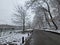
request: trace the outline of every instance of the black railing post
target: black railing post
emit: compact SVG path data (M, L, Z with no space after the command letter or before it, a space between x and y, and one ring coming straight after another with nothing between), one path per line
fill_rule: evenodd
M22 37L22 45L24 42L24 37Z

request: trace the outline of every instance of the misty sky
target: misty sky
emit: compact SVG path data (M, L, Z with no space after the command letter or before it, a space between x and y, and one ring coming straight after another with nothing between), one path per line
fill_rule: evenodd
M16 5L21 4L19 5L24 5L26 3L23 3L27 0L0 0L0 24L13 24L11 20L13 12L13 11Z

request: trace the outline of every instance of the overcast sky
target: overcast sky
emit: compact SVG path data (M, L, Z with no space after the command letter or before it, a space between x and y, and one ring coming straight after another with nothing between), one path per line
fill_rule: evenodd
M26 3L23 3L27 0L0 0L0 24L13 24L11 21L12 13L13 15L13 10L17 4L24 5Z

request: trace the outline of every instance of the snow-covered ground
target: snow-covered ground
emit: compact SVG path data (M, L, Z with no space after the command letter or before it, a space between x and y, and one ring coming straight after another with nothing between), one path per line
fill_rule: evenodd
M24 37L24 41L28 36L28 33L22 34L24 33L19 33L18 34L19 30L14 30L16 31L12 31L2 32L3 33L0 38L0 43L4 43L2 44L6 43L10 43L9 42L15 43L19 45L22 43L22 37Z
M49 31L53 32L60 33L60 30L53 30L45 29L45 31Z
M12 31L5 31L7 32L3 31L1 34L0 40L0 44L3 43L1 44L8 43L13 43L18 45L22 44L22 37L24 37L24 40L28 38L28 36L29 38L28 33L22 34L24 33L20 33L21 30L16 30ZM60 33L60 30L53 30L45 29L45 31L49 31L53 32ZM28 28L27 30L29 30ZM30 30L32 30L31 28ZM30 33L30 35L31 35L31 34Z

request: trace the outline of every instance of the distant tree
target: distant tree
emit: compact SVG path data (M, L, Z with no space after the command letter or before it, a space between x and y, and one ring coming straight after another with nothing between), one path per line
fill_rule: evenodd
M19 25L23 26L23 33L25 29L25 23L26 19L25 21L27 15L26 12L26 11L23 7L18 5L16 8L16 13L15 11L14 16L17 18L13 19L13 22Z
M54 0L55 4L57 1L57 3L58 7L57 5L59 16L60 14L60 0Z
M28 28L30 29L32 25L32 23L33 22L29 21L27 23Z

